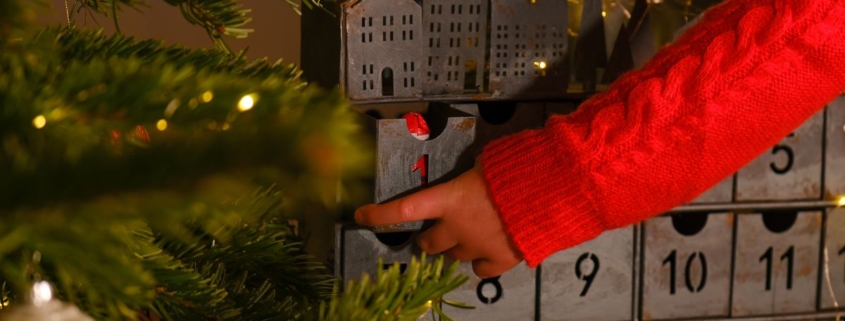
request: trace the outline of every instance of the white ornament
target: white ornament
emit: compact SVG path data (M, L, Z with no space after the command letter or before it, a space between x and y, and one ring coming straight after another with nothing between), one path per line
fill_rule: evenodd
M95 321L91 317L85 314L74 305L66 304L58 300L52 299L52 289L49 283L41 281L34 284L31 295L31 303L24 303L19 306L7 306L0 310L0 321Z

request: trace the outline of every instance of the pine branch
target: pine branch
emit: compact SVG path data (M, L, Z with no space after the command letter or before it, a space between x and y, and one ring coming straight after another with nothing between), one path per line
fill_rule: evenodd
M70 38L68 46L46 41L44 36L26 44L30 53L25 60L19 52L5 51L0 54L0 100L8 109L0 118L0 132L7 152L0 155L0 174L5 178L0 185L0 203L2 207L44 204L151 186L172 187L186 185L210 174L245 169L252 171L285 167L285 173L298 173L277 179L280 186L291 186L303 177L318 183L314 190L301 190L302 195L334 192L334 180L325 171L343 165L350 175L363 165L362 159L342 158L347 164L326 163L339 158L313 159L321 156L310 148L337 155L364 155L365 146L356 141L357 126L353 122L352 112L339 92L326 92L296 80L289 68L235 60L219 60L222 56L211 51L188 54L178 49L157 50L148 43L140 44L122 37L100 42L97 35L81 36L62 34L57 39ZM239 110L239 100L253 98L254 104L250 110ZM113 56L83 55L104 48ZM67 58L55 58L42 51L64 52ZM316 139L323 144L302 144L302 139ZM166 131L155 130L165 124ZM83 39L95 38L93 44Z
M155 244L183 265L198 266L197 271L226 294L224 304L211 304L216 310L185 304L179 304L180 309L168 309L157 312L174 316L174 310L180 313L178 319L213 319L205 315L219 316L223 319L252 320L299 320L308 315L316 315L317 305L327 299L331 290L332 280L324 266L315 263L302 249L302 245L287 225L278 223L285 219L280 210L277 194L267 191L252 196L248 211L238 223L217 227L209 226L192 230L193 237L173 237L161 232ZM171 292L180 300L197 304L197 300L177 296L186 290L181 286L171 282L165 293Z
M336 289L330 304L321 310L321 320L342 321L371 320L382 320L386 321L401 320L413 321L419 319L424 313L430 313L432 309L445 320L450 320L439 308L443 295L455 289L469 279L457 273L458 264L454 263L449 267L444 269L444 260L442 256L429 263L424 254L419 261L413 258L403 275L400 271L399 265L395 264L388 269L379 271L372 281L366 274L360 281L350 281L342 294Z
M301 73L294 64L283 64L281 60L271 64L266 58L248 61L243 55L233 56L220 51L207 49L193 50L178 45L164 46L161 40L144 40L122 35L106 36L103 30L87 31L87 30L48 28L40 32L35 38L47 41L54 39L57 43L63 60L70 61L88 62L95 58L104 59L109 57L141 59L145 62L166 61L180 67L191 67L201 70L208 70L219 72L233 73L245 77L279 77L293 83L298 80Z
M251 186L226 179L205 184L203 189L185 192L155 191L112 196L81 205L71 205L38 210L19 211L16 216L4 218L0 228L0 280L8 280L20 294L26 292L34 276L38 275L54 282L65 300L73 302L98 319L117 320L134 317L139 311L148 309L168 319L193 320L253 320L252 316L274 316L288 320L298 320L317 313L317 306L329 297L332 280L324 266L314 262L302 249L302 244L288 226L278 223L285 220L278 194L270 190L243 196L243 190Z
M230 55L234 55L223 37L231 37L237 39L246 38L254 29L242 28L252 20L249 16L251 9L244 9L239 0L163 0L167 3L179 9L183 16L189 23L204 28L217 48ZM77 0L80 7L113 18L116 29L120 34L118 12L122 6L133 8L139 10L147 5L144 0ZM324 9L322 0L302 0L303 5L311 9L316 8ZM297 14L301 14L300 5L291 0L284 0ZM326 0L332 2L335 0Z

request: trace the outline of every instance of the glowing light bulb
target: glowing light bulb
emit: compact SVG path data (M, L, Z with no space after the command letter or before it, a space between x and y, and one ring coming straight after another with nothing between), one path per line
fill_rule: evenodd
M211 91L207 91L202 94L201 99L204 103L206 103L210 102L213 98L213 94Z
M46 124L46 117L42 115L39 115L33 119L33 125L38 129L39 129L43 128Z
M52 290L50 285L45 281L40 281L33 285L32 297L34 305L39 306L46 303L52 299Z
M607 15L606 11L602 11L602 17L606 17L606 13Z
M840 207L845 206L845 196L841 196L838 198L837 205Z
M253 107L255 102L255 97L251 94L249 94L242 97L238 104L238 109L242 112L249 110Z
M156 126L159 131L165 131L168 125L167 121L164 119L160 119L156 124Z
M538 62L534 62L535 67L536 67L540 69L546 69L547 65L545 61L542 61Z

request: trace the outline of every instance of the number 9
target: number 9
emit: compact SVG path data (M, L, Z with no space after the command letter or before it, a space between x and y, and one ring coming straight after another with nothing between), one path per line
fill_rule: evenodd
M578 259L575 265L575 271L576 277L580 280L587 281L580 295L582 297L586 295L598 272L600 265L598 257L594 254L589 252L581 255ZM581 266L583 262L588 259L592 260L593 268L589 274L583 274Z

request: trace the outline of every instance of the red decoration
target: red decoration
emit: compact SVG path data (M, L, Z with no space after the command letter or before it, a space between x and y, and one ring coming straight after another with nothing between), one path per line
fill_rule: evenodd
M112 146L116 146L119 142L121 135L121 134L119 131L115 130L111 130L111 137L110 142Z
M403 117L406 121L409 132L416 138L420 140L427 140L430 135L430 131L427 124L421 113L415 112L411 112L404 115Z
M148 144L150 143L150 139L148 133L144 127L140 125L136 125L136 130L137 134L143 142Z

